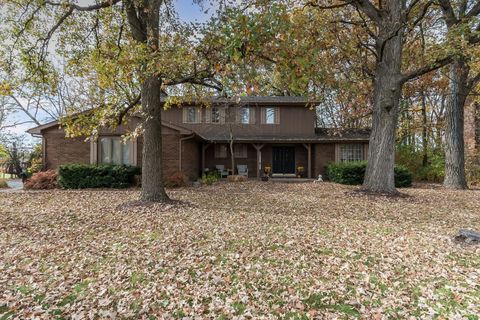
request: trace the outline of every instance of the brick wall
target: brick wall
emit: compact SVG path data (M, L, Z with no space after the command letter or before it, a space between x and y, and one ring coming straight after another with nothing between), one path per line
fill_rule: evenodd
M192 139L182 141L182 172L189 177L190 180L194 180L198 179L200 171L200 164L201 160L200 149L200 145L197 141Z
M322 144L312 144L313 150L312 148L313 162L313 172L312 177L318 177L319 174L325 175L326 171L326 166L330 163L335 162L335 143L324 143Z
M90 164L90 142L84 142L85 138L66 138L63 130L56 127L43 131L46 155L46 169L57 169L61 164L74 163ZM164 128L162 137L163 147L163 155L164 177L166 178L179 171L179 140L181 136L178 131L168 128ZM183 142L183 152L182 171L191 179L196 179L199 175L199 167L200 159L198 142L192 140L188 140ZM143 140L140 136L137 140L137 165L142 167L142 158ZM122 133L116 132L120 135Z
M46 158L45 161L45 169L55 169L62 164L71 163L82 163L86 164L90 163L90 142L84 142L85 138L79 138L69 139L65 138L65 132L57 127L52 128L44 131L44 138Z

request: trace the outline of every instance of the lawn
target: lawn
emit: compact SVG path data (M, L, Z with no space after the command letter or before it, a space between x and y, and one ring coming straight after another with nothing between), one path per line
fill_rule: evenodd
M117 318L258 319L412 318L477 319L480 312L480 246L455 243L452 238L460 228L480 229L480 190L457 192L424 188L402 190L407 196L400 198L373 197L353 192L355 188L326 183L318 184L294 184L250 182L228 183L169 191L171 197L182 201L174 205L137 206L133 201L138 195L138 191L55 191L0 194L0 319L19 318Z

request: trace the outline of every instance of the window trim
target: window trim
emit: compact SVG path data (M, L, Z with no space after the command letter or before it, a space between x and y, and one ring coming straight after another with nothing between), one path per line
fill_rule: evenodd
M280 108L275 106L268 106L266 107L262 107L261 112L261 123L265 125L276 125L280 124ZM273 123L271 123L267 122L267 113L268 109L273 109L274 111L274 113L273 118L274 116Z
M341 144L336 144L335 149L336 162L339 163L353 162L358 161L362 161L366 159L366 149L365 144L361 143L339 143ZM348 159L342 160L342 147L350 147L354 146L359 149L360 153L360 157L359 159L347 160Z
M202 109L198 107L194 106L187 106L183 107L183 116L182 114L184 124L198 124L202 123ZM189 113L188 115L189 110L193 110L191 109L195 110L195 121L191 122L187 120L189 120Z
M136 150L137 146L136 139L131 140L124 142L121 136L113 135L103 135L99 137L97 141L91 141L91 163L102 164L128 165L137 165L137 154ZM110 139L110 146L109 150L110 156L110 162L102 162L102 139ZM122 158L120 163L113 163L113 140L119 140L121 148L120 154ZM124 151L124 146L128 145L128 159L127 163L124 163L124 157L123 159Z
M243 125L250 125L255 124L255 114L256 110L254 107L250 106L238 106L236 110L236 123ZM242 120L242 111L243 109L247 109L249 114L248 115L248 123L240 121Z
M215 106L211 106L213 107L207 108L205 110L205 123L210 124L217 125L226 123L225 122L225 107ZM218 122L213 122L213 112L214 108L218 110L219 117Z
M241 124L250 124L251 112L250 107L239 107L239 115L238 122ZM243 111L247 111L248 113L248 121L246 122L241 121L244 120L244 115L242 113Z

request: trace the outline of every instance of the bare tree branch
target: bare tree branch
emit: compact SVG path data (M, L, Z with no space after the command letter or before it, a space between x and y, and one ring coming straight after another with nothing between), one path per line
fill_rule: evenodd
M451 56L447 56L449 57L442 58L429 65L425 66L409 72L403 75L403 77L399 80L403 83L407 82L407 81L415 79L425 74L443 67L449 64L454 60Z

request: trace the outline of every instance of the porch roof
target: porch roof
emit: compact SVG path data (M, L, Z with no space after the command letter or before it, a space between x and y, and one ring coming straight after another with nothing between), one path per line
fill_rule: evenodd
M314 134L294 135L287 135L283 134L279 135L237 135L233 137L236 142L253 143L318 143L327 142L331 143L340 142L365 142L369 141L370 129L359 129L337 130L323 128L319 128ZM203 139L209 142L226 142L230 141L230 136L229 132L208 132L199 134Z

